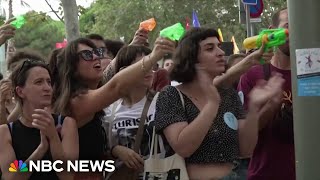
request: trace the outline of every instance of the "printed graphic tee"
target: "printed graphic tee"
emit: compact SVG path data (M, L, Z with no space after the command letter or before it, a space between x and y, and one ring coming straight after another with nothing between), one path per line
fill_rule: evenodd
M147 99L145 95L145 97L135 104L130 107L123 105L123 101L121 99L112 105L106 113L111 113L112 106L116 105L117 106L114 113L114 119L112 122L112 139L117 145L121 145L132 149L134 148L135 140L140 121L141 116L145 103ZM153 124L155 109L156 98L154 98L150 105L145 122L143 136L140 148L140 154L146 157L149 155L151 146Z

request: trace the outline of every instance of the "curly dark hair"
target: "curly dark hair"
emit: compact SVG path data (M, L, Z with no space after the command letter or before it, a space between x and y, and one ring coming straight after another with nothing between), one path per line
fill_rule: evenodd
M217 31L215 29L209 28L192 28L182 37L173 56L174 66L174 67L170 75L171 80L174 80L178 82L184 83L191 82L194 78L196 74L195 64L198 63L198 56L200 48L200 42L204 40L209 37L217 37L219 40L219 35Z
M7 64L7 68L9 71L13 71L17 65L27 59L38 61L45 61L45 57L41 54L38 52L31 49L21 49L14 52L14 53L8 60Z

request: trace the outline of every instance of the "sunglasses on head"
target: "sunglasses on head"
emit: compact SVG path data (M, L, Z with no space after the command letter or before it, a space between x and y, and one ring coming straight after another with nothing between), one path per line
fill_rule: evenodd
M83 50L79 52L78 51L78 55L82 57L85 61L89 61L96 60L93 57L93 55L95 55L99 58L97 59L101 59L104 58L104 49L102 48L96 48L91 51L92 50Z
M28 59L24 61L19 70L19 74L20 73L25 69L30 69L30 68L38 65L42 65L46 66L49 65L45 62L40 60L34 60Z

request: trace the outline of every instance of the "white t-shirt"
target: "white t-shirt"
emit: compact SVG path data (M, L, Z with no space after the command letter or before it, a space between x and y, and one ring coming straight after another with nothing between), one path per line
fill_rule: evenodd
M145 95L145 97L138 102L139 103L134 104L130 107L123 105L123 100L121 99L114 103L109 108L105 109L106 115L107 117L111 117L112 109L115 104L117 106L115 110L114 119L112 123L112 137L117 145L121 145L133 149L135 141L135 136L137 132L139 125L140 120L144 105L147 99ZM153 121L155 113L156 96L151 103L147 114L147 118L145 122L144 132L141 145L140 152L141 155L146 156L149 154L151 145Z

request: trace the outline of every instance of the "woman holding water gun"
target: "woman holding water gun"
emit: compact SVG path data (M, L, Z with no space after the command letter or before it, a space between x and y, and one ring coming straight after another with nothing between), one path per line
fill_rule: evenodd
M79 160L101 160L104 156L106 145L105 135L102 128L102 118L104 114L103 109L127 94L131 86L142 79L151 69L157 61L161 60L164 54L173 52L175 43L164 38L158 38L155 43L153 50L150 56L146 56L139 61L124 69L111 78L106 84L102 85L103 75L100 59L102 55L91 41L82 37L73 41L69 42L65 50L65 60L61 61L58 72L61 84L61 86L57 88L61 94L58 94L54 106L54 110L75 118L77 122L79 137ZM102 173L94 172L90 173L80 174L75 175L77 179L93 178L98 179L102 179Z

